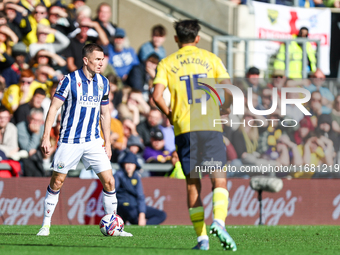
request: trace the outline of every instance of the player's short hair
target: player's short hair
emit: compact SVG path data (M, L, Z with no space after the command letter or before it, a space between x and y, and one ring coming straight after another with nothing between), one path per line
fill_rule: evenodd
M191 43L195 41L196 36L197 36L200 29L200 24L199 26L198 20L183 20L174 23L174 27L176 31L177 36L179 40L179 42L184 43Z
M45 90L41 88L37 88L34 92L34 95L38 95L37 94L41 95L46 96L46 94Z
M160 25L155 25L152 29L152 36L159 36L161 37L166 36L166 30L164 26Z
M85 58L83 57L88 57L89 55L90 54L94 52L95 51L99 51L104 53L103 48L97 44L95 43L89 43L91 44L87 44L83 47L82 52L82 57Z

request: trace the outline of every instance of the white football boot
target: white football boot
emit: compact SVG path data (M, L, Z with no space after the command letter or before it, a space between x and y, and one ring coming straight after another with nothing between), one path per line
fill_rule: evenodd
M44 225L39 231L37 234L37 236L49 236L50 232L50 226L46 225Z
M132 234L125 231L119 232L119 235L116 236L127 237L132 237L133 235Z

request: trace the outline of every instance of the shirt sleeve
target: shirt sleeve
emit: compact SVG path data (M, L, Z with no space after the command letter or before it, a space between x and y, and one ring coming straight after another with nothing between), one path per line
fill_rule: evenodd
M158 65L157 68L156 72L156 76L154 80L153 84L159 84L157 83L163 84L166 88L168 85L166 67L163 59Z
M227 79L225 78L230 78L229 74L228 74L227 70L222 61L220 58L216 57L215 62L215 78L219 79L223 78Z
M101 101L101 105L108 105L109 103L109 94L110 88L109 83L107 78L103 78L103 96ZM100 86L99 84L99 88L100 90Z
M62 78L59 83L56 91L54 95L54 96L63 101L65 101L70 90L70 80L68 75Z

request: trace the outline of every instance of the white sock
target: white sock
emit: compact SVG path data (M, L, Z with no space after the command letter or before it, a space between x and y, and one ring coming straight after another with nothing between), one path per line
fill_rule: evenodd
M45 196L44 209L44 217L42 226L46 226L44 225L50 226L51 224L51 218L57 205L60 191L55 191L50 188L50 186L48 186L47 191Z
M199 242L203 240L209 240L208 236L206 235L202 235L204 236L198 236L197 239L198 243Z
M218 219L214 219L214 221L217 221L221 226L225 227L225 222L222 220Z
M105 213L106 214L116 214L117 208L117 201L115 188L113 191L105 191L104 188L102 192L103 194L103 205Z

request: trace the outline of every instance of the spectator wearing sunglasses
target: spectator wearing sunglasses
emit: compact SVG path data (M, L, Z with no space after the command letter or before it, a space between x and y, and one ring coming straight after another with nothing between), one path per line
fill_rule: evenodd
M19 84L14 84L10 86L5 90L4 95L2 100L2 104L9 110L11 114L18 108L18 106L26 103L30 101L36 89L40 87L41 88L46 89L46 87L43 87L42 84L34 80L35 78L34 74L31 70L27 69L28 70L23 70L20 77Z

